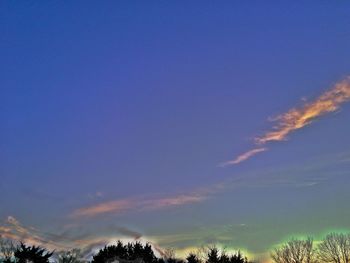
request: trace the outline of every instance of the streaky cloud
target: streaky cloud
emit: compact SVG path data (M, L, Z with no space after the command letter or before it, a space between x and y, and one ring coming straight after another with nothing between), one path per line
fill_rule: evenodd
M13 240L17 240L34 245L41 246L45 246L49 249L63 249L68 248L63 245L55 242L46 238L44 234L32 227L27 227L21 224L16 218L12 216L8 216L5 222L5 226L0 226L0 236L9 239Z
M137 240L141 238L142 236L142 234L138 232L137 232L134 230L132 230L126 227L118 227L117 230L122 234L126 236L132 237L135 240Z
M305 103L302 107L292 109L287 112L276 117L273 121L277 121L277 124L273 130L268 132L261 137L256 138L256 142L259 144L264 144L271 141L279 141L286 140L288 135L295 130L300 129L312 123L312 121L328 113L334 112L339 109L342 104L350 100L350 78L348 78L341 82L336 84L333 88L327 91L320 96L314 101L309 103Z
M33 227L23 225L19 220L12 216L8 216L4 222L0 222L0 237L14 241L16 243L20 241L32 245L44 247L52 251L59 251L68 250L74 247L78 247L81 251L84 258L87 259L91 258L95 251L108 244L113 244L116 240L120 240L129 242L133 240L136 240L143 243L149 242L160 255L163 250L158 244L153 241L149 241L148 238L142 238L142 234L134 230L121 226L116 228L108 234L96 236L89 234L84 234L84 237L78 236L73 232L57 235L43 232Z
M240 155L234 159L229 161L227 161L219 165L221 167L225 167L223 166L238 164L245 161L246 160L257 154L269 150L266 148L255 148Z
M134 198L118 200L109 201L86 207L80 208L74 211L71 215L72 218L83 218L81 217L89 218L101 215L108 214L120 214L126 212L136 211L155 210L171 207L180 206L188 204L195 203L202 201L207 198L207 192L195 192L193 193L183 194L167 197L152 198L148 197L142 199L138 199Z
M344 80L338 83L311 102L306 102L300 107L293 108L285 113L279 115L271 121L277 122L274 127L263 135L255 138L255 142L258 148L251 150L240 155L233 160L224 163L218 166L236 165L251 158L253 156L268 149L262 147L258 147L260 145L264 145L273 141L282 141L287 140L289 134L310 124L315 120L329 113L337 111L343 103L350 101L350 76Z
M160 209L173 206L178 206L185 205L190 203L194 203L202 201L207 198L202 195L197 194L189 195L183 194L185 195L180 195L172 197L167 198L155 199L148 200L144 202L144 208L147 210L153 210Z
M91 206L78 209L77 210L73 212L72 217L90 217L101 214L112 213L119 213L132 209L135 205L135 203L131 200L116 200L114 201L110 201Z

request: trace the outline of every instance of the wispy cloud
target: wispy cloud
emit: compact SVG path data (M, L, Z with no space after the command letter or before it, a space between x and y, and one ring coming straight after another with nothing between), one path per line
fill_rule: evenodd
M52 234L23 224L13 216L7 217L6 221L0 224L0 236L16 240L20 240L26 243L36 245L43 246L49 249L58 251L75 247L81 248L84 255L88 258L100 248L107 244L111 244L117 240L130 241L137 240L143 242L150 242L155 250L161 255L164 251L162 247L176 246L176 244L186 242L191 243L197 240L201 240L209 242L212 234L203 232L203 236L197 237L192 233L186 233L179 235L145 236L137 231L128 227L123 226L111 225L103 228L98 236L96 231L90 232L91 226L84 225L91 222L80 220L85 217L93 217L98 220L95 216L100 215L105 215L109 213L116 214L135 211L150 211L180 206L200 202L212 197L217 193L223 192L236 189L251 188L270 188L271 186L298 187L313 187L325 181L325 178L315 178L312 176L309 178L294 176L300 174L300 169L304 169L305 165L298 165L296 168L292 167L290 169L276 170L257 171L250 174L241 175L206 187L195 189L189 193L174 195L166 197L156 197L152 196L141 198L129 198L112 201L76 210L73 219L78 219L61 228L62 232L58 234ZM227 238L232 238L221 234L215 237L215 241L223 241ZM323 166L319 167L310 166L312 169L323 170ZM244 224L237 224L234 229L244 227ZM310 175L319 174L316 172L310 173ZM319 160L313 160L319 165Z
M265 172L259 171L252 174L243 175L232 178L203 187L194 189L189 192L180 194L176 194L169 196L154 196L132 197L121 199L108 201L90 205L74 210L69 216L69 218L79 220L84 218L88 219L108 215L118 216L129 213L153 211L158 210L174 208L187 205L199 203L214 197L217 194L238 188L247 187L269 187L277 185L281 186L300 187L308 187L317 185L319 183L317 178L294 178L281 178L280 174L286 172L282 171L276 175L270 171L263 171ZM264 148L256 152L258 153L267 150ZM131 236L137 237L137 234ZM245 158L249 158L248 154ZM259 175L264 174L264 176Z
M141 233L124 226L113 226L108 229L108 234L102 235L96 235L85 233L82 235L81 231L76 232L76 230L80 230L80 224L72 228L68 231L58 235L49 233L43 232L33 227L23 225L19 220L12 216L8 216L5 221L0 222L0 237L12 240L16 242L21 241L31 245L41 246L53 251L53 250L58 251L71 249L73 246L81 249L82 253L86 259L91 257L96 250L106 245L111 244L118 240L129 242L130 241L137 240L143 243L150 242L158 253L162 253L162 248L155 242L147 238L143 238Z
M257 143L262 144L266 143L270 141L281 141L286 139L289 134L295 130L300 129L310 124L313 120L326 114L338 110L341 104L350 100L350 79L347 79L337 84L331 89L327 91L320 96L313 102L304 104L301 108L294 108L283 114L278 116L273 120L277 122L277 124L274 129L261 137L256 138Z
M126 227L118 227L117 229L119 233L123 234L123 235L131 237L135 240L137 240L141 238L142 236L142 234L134 230L132 230Z
M180 195L172 197L166 198L155 199L147 200L142 203L143 206L144 204L144 209L149 210L160 209L175 206L179 206L188 204L200 202L207 198L203 195L199 194L188 195L190 194L183 194L185 195Z
M258 145L263 145L272 141L282 141L287 139L289 134L310 124L316 119L329 113L337 111L343 103L350 101L350 77L336 84L336 85L322 94L312 102L306 102L300 107L293 108L283 114L279 115L271 120L277 123L270 131L259 137L255 138L255 143ZM268 150L265 148L259 147L249 151L240 155L233 160L223 163L226 165L232 165L237 164L248 159L256 154Z
M49 249L62 249L67 248L62 245L56 243L48 239L41 233L33 227L27 227L21 224L16 218L12 216L8 216L3 226L0 226L0 236L10 239L15 240L22 241L29 244L41 246L45 245Z
M190 194L183 194L167 197L153 198L149 197L137 199L136 198L130 199L115 200L101 203L94 205L77 209L70 215L74 218L80 218L84 217L88 218L93 217L100 215L107 214L120 214L124 212L131 211L136 211L155 210L172 207L195 203L202 201L207 198L207 193L203 192L195 192Z
M111 201L97 204L92 206L81 208L73 212L72 216L75 217L90 217L101 214L112 213L120 213L127 210L134 208L135 204L135 202L131 200L114 200L116 201Z
M266 148L255 148L240 155L233 160L228 161L221 164L219 166L223 167L229 165L237 164L242 162L248 159L257 154L269 150Z

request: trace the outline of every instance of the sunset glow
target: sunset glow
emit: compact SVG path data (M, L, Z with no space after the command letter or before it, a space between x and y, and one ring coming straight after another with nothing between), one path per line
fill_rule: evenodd
M150 244L158 257L166 258L170 254L183 259L190 253L204 254L205 248L215 247L233 254L240 250L254 262L272 262L271 251L296 238L320 244L329 233L350 233L350 48L350 2L341 2L191 1L2 1L0 5L0 73L0 239L39 246L55 253L78 248L89 263L102 247L119 241Z

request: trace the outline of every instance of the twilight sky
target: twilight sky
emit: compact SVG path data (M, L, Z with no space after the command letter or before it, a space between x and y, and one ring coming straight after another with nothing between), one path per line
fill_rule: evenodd
M158 248L174 247L180 254L205 244L216 243L231 249L242 248L254 255L262 254L290 236L311 235L317 238L331 230L350 230L350 139L350 80L350 3L325 1L294 3L227 1L216 2L210 1L74 1L2 1L0 5L0 123L0 235L57 248L73 246L91 247L120 238L150 241Z

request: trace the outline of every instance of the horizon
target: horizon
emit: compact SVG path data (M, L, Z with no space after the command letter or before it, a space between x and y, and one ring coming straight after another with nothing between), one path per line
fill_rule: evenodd
M350 63L349 59L350 33L349 3L312 2L307 3L209 2L136 1L132 2L65 2L5 1L0 3L1 67L0 161L0 236L59 249L68 247L97 248L114 240L141 240L161 249L173 248L180 256L208 244L215 244L230 251L241 250L251 257L267 257L271 249L291 238L313 236L317 242L330 232L350 232L349 190L350 176Z

